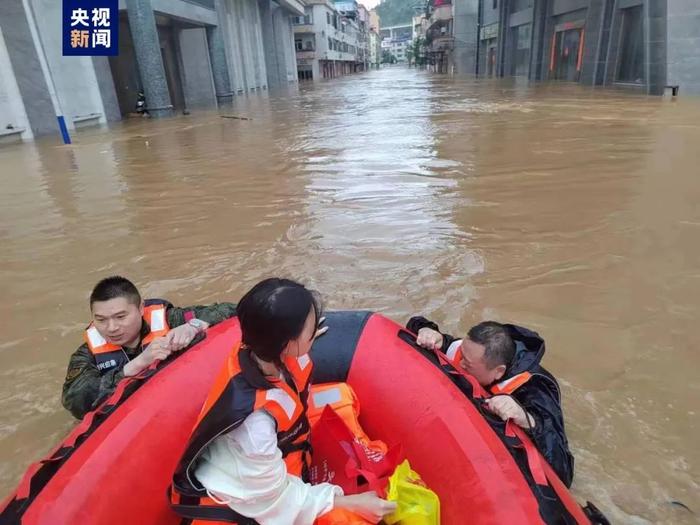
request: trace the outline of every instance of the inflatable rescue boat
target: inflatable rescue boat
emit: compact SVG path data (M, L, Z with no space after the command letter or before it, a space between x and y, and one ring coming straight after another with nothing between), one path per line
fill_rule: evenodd
M584 524L605 523L592 506L580 507L522 431L512 429L480 408L487 393L472 379L452 367L441 355L417 347L414 337L388 318L366 311L328 312L326 323L330 330L315 342L311 355L314 362L313 383L348 381L362 404L361 423L369 436L390 443L401 443L405 456L440 498L442 523L449 525L474 524ZM169 508L166 491L210 386L241 332L235 317L210 329L205 339L177 358L120 383L113 395L87 417L46 458L30 467L14 493L1 505L0 524L51 525L116 525L133 524L180 525L181 519Z

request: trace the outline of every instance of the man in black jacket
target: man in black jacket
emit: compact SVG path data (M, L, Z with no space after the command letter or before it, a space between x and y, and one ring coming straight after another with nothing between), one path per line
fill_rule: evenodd
M417 342L421 347L444 352L453 364L463 369L494 395L486 401L486 407L503 420L510 419L529 433L538 448L567 487L571 485L574 471L574 458L569 450L564 425L559 388L556 379L540 365L545 349L544 340L536 333L521 327L489 321L482 322L469 330L467 337L461 340L440 332L438 325L422 317L413 317L408 322L407 329L417 334Z

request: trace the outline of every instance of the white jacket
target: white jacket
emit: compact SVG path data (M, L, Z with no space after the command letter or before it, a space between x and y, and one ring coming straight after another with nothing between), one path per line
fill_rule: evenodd
M277 445L276 425L274 419L264 411L258 410L249 415L239 427L213 441L203 455L200 463L195 472L197 478L207 490L211 498L230 507L241 515L255 519L261 525L312 525L316 518L332 510L335 496L344 494L341 488L327 483L312 485L305 483L298 477L288 474L281 452Z

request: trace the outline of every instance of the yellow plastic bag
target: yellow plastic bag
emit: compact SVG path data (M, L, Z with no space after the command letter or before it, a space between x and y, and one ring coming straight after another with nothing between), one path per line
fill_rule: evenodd
M384 518L384 522L388 525L440 525L440 504L438 496L424 484L419 474L412 470L407 459L397 467L389 480L387 500L397 502L397 510L392 514Z

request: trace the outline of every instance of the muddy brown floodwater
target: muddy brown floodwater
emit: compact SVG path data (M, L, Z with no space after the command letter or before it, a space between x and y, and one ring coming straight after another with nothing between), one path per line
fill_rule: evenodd
M562 383L567 429L576 459L575 494L593 500L617 523L696 523L697 517L670 502L681 501L700 514L698 426L700 394L697 318L700 296L700 98L663 99L563 85L525 86L510 82L456 80L406 69L388 69L295 90L237 98L227 113L253 118L247 121L220 118L215 112L157 121L128 121L103 130L82 131L70 148L51 140L0 148L0 318L0 498L9 493L28 464L42 455L75 425L58 400L68 358L79 343L89 315L87 300L91 286L103 276L118 273L131 277L147 296L165 297L178 304L236 299L258 279L275 274L296 277L321 290L328 308L372 308L404 322L410 314L424 313L456 333L464 333L472 323L487 318L517 322L540 332L547 339L546 365Z

